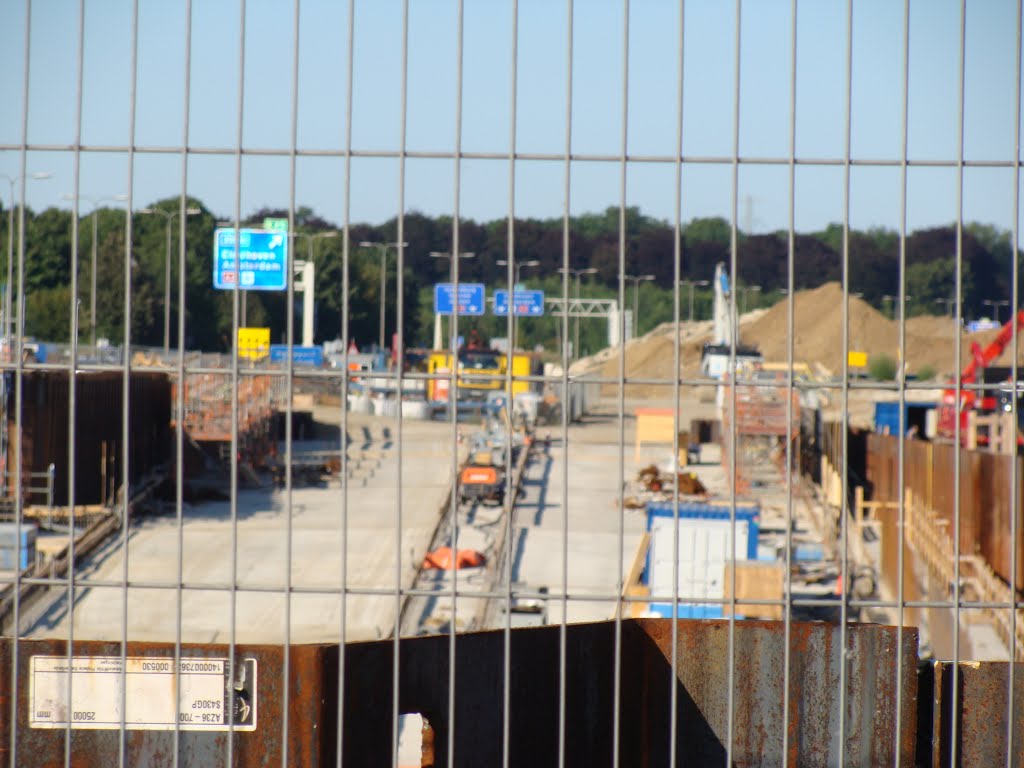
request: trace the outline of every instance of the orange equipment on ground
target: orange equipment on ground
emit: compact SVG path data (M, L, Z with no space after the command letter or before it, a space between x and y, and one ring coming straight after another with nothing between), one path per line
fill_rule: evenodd
M427 554L423 563L423 568L430 569L450 570L471 567L481 567L485 561L484 557L479 551L468 549L458 549L453 557L451 547L441 547Z

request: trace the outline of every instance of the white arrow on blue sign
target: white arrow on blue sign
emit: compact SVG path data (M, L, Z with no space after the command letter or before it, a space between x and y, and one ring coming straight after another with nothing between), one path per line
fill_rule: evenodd
M468 316L478 316L484 314L485 300L485 289L483 284L471 283L459 283L458 290L457 314ZM451 283L437 283L434 289L434 310L436 314L447 315L455 314L454 288Z
M215 230L214 259L214 285L215 289L230 290L236 286L244 290L283 291L287 288L288 242L287 232L255 229L240 229L237 247L234 227ZM236 254L239 264L235 264Z
M522 289L513 291L513 315L520 316L538 317L544 315L544 290L528 290ZM505 290L495 290L494 297L493 314L499 316L507 316L509 309L509 292Z

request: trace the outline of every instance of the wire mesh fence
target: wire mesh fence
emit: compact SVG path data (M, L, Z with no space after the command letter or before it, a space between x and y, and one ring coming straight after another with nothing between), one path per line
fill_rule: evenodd
M4 523L0 523L0 752L10 765L1017 765L1024 761L1024 553L1021 548L1018 300L1021 4L740 3L359 2L51 4L27 0L0 9L0 77L8 108L0 121L0 177L8 182L0 394Z

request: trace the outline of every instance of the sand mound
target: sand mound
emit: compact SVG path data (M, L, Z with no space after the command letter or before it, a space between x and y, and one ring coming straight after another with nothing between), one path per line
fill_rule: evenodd
M832 282L816 288L795 293L793 304L794 361L820 365L834 375L842 370L844 345L843 330L843 293L840 283ZM938 376L949 376L970 361L972 341L984 348L998 334L996 330L962 336L960 362L955 361L955 323L950 317L920 316L906 320L906 359L909 372L918 372L930 367ZM851 296L847 298L849 310L848 350L866 352L869 358L885 355L897 361L900 357L898 325L859 297ZM666 323L626 345L625 372L627 379L660 379L670 383L674 377L675 325ZM743 343L758 346L767 361L776 362L787 360L789 330L788 301L783 300L769 309L749 313L740 319L740 338ZM702 344L711 340L711 322L679 323L681 375L685 378L696 377L699 373ZM577 362L578 366L613 379L619 377L619 355L617 349L606 349L588 360ZM627 397L660 397L671 391L660 385L629 385ZM1009 348L994 364L1010 366L1012 352ZM1024 362L1024 341L1022 337L1020 361Z
M796 293L793 304L794 322L793 329L795 360L818 363L835 372L841 370L843 350L843 293L839 283L831 282L814 289ZM850 295L849 300L849 349L873 354L892 353L897 337L895 324L861 299ZM742 342L759 346L766 360L786 360L789 333L788 318L788 302L782 301L771 308L758 320L741 329Z

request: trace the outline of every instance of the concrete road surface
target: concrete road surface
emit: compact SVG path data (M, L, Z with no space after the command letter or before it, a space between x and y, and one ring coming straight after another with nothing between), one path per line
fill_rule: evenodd
M132 526L127 546L127 577L131 586L124 593L125 551L118 537L81 564L76 575L73 630L75 639L121 639L126 596L129 639L174 641L179 618L177 581L179 542L182 554L181 635L186 642L228 642L277 643L285 641L285 614L290 612L291 642L337 642L342 636L342 609L345 605L344 639L351 641L386 636L393 626L397 604L395 586L409 586L437 524L439 510L451 481L453 440L451 424L404 421L400 487L396 422L352 416L350 455L365 459L352 462L347 494L336 479L326 487L297 487L292 492L290 509L283 490L264 488L239 492L237 529L232 523L228 501L208 502L186 507L180 531L174 514L143 518ZM69 630L67 594L65 589L53 589L23 617L22 631L38 637L68 637ZM286 606L286 580L289 570L294 591ZM401 539L396 538L398 499L401 503ZM233 558L238 590L230 592ZM342 598L343 568L351 592ZM384 594L358 594L359 589L378 589ZM173 588L151 588L159 583ZM235 603L232 631L232 597Z

